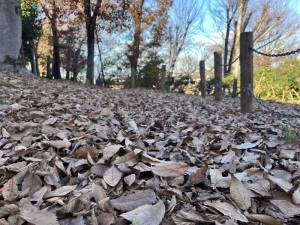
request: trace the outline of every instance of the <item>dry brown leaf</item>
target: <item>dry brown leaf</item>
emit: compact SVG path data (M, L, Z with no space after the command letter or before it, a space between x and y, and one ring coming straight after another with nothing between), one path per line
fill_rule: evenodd
M0 218L10 215L12 215L18 212L19 210L19 209L18 205L14 204L6 204L0 207Z
M51 225L59 225L57 218L53 213L45 211L38 211L34 212L23 213L19 216L21 217L28 222L33 224L36 225L46 225L44 224Z
M120 149L121 147L122 149L122 145L112 145L105 147L103 150L103 156L104 160L107 160L117 153Z
M300 204L300 187L298 187L293 193L292 197L293 203L298 204Z
M247 142L244 143L239 145L235 145L235 148L240 149L250 149L255 147L259 145L262 141L262 140L263 139L259 140L258 141L253 143Z
M176 177L180 176L184 174L188 168L188 165L184 163L171 162L170 160L170 162L162 163L157 164L152 170L153 173L159 176L166 177Z
M245 215L248 219L253 221L262 223L266 225L283 225L283 223L281 221L274 218L270 216L261 214L250 214L247 212L245 212Z
M118 198L111 200L111 203L113 207L119 210L127 212L128 211L130 211L140 206L148 204L152 204L156 202L156 195L154 191L149 189L147 190L139 191L139 192L125 196L122 196Z
M222 173L220 169L214 169L210 168L209 173L210 173L211 185L214 189L218 187L224 188L228 188L230 187L231 175L229 173L227 177L223 177Z
M242 183L242 182L237 179L233 174L231 177L231 179L230 194L234 202L243 210L248 210L251 206L251 198L249 194L249 192Z
M267 173L266 178L273 182L279 186L286 192L288 192L293 186L292 184L280 178L275 177L268 174Z
M109 213L114 214L114 210L112 205L109 199L109 197L106 198L101 200L97 202L97 204L101 211Z
M243 215L236 209L231 205L225 202L222 202L218 200L219 201L208 201L204 202L204 205L210 206L233 219L236 220L243 222L248 222L247 218Z
M98 223L100 225L111 225L115 224L115 219L114 215L110 213L105 213L104 212L100 213L97 217Z
M8 201L13 201L17 199L18 197L19 192L18 190L18 186L16 184L14 179L13 178L11 179L6 182L1 190L3 198Z
M58 140L48 141L44 141L43 140L42 145L49 147L53 147L59 149L65 148L69 148L71 145L71 144L68 139L64 139L62 140Z
M287 218L292 217L298 215L300 215L300 208L285 200L271 200L272 205L273 204L280 209L280 210Z
M38 175L32 173L31 174L27 174L22 184L22 191L25 191L26 189L30 189L29 190L28 194L31 195L36 192L42 188L42 181Z
M48 190L46 186L43 187L39 190L32 194L32 196L30 198L31 201L36 201L36 202L40 201Z
M79 159L82 158L87 159L88 155L91 154L89 155L93 158L97 158L100 152L96 147L92 146L83 146L75 150L75 152L73 153L75 157Z
M135 166L138 162L136 155L140 152L140 150L138 151L134 151L130 152L123 156L117 158L113 163L114 164L121 170L126 168Z
M121 214L122 217L132 222L132 225L159 225L161 222L164 216L165 212L165 206L163 202L159 201L157 204L153 205L144 205L126 213Z
M70 186L64 186L60 188L56 189L52 191L47 192L44 196L43 198L60 197L64 196L68 194L74 190L77 186L78 185L74 185Z
M103 187L94 183L92 185L92 192L94 199L95 197L96 202L98 202L106 198L107 198L107 196L104 189L103 188Z
M103 178L105 182L109 185L114 187L115 186L118 184L121 179L123 174L113 165L107 170L106 170L104 174L103 173Z
M269 181L264 179L259 179L261 180L255 180L254 182L250 183L245 183L245 185L248 189L257 193L261 195L262 196L268 197L271 196L270 192L270 183Z
M124 176L124 181L129 187L134 183L136 179L136 175L135 174L131 174L129 175L125 177Z
M197 172L191 174L187 182L184 186L195 186L193 185L198 184L204 181L205 180L205 176L208 168L208 166L204 166L200 168L196 171Z

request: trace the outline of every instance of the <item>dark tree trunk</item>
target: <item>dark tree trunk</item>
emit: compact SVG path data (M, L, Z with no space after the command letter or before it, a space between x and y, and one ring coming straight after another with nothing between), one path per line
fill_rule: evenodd
M70 78L70 71L68 69L66 72L66 80L69 80Z
M31 72L36 75L37 75L35 61L35 49L34 42L32 39L30 42L31 53L30 51L30 58Z
M94 36L95 28L95 24L92 24L92 22L88 24L87 25L87 43L88 47L87 64L87 83L93 85L94 85L94 46L95 40Z
M86 23L87 41L88 49L87 54L88 52L87 61L87 68L86 83L89 84L93 85L94 83L94 54L95 34L96 20L99 14L99 10L101 6L102 0L97 0L94 9L93 16L92 13L91 0L84 0L84 10L86 18Z
M46 77L49 79L53 79L53 77L51 71L51 67L50 56L47 56L47 67L46 71L47 69L47 73Z
M56 19L52 18L51 24L53 36L53 60L52 71L54 79L61 79L60 66L60 55L59 38L58 33L56 25Z

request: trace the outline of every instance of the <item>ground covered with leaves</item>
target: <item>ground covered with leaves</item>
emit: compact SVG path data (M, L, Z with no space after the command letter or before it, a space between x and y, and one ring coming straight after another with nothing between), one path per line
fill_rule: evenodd
M300 223L300 171L299 167L300 145L298 128L289 131L287 124L292 124L300 127L300 119L279 119L259 105L255 105L255 112L251 114L240 114L238 99L229 99L216 103L212 97L204 99L198 96L156 92L147 90L115 90L103 89L65 81L51 81L43 79L35 79L2 70L0 76L0 224L71 225L91 224L96 225L129 224L140 225L249 224L264 224L275 225ZM299 114L299 106L265 103L279 112Z

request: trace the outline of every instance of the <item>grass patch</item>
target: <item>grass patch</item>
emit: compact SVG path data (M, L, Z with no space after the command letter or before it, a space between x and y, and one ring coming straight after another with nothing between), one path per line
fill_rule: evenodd
M297 135L295 129L294 129L291 127L287 125L283 128L283 139L286 141L294 141L297 137Z

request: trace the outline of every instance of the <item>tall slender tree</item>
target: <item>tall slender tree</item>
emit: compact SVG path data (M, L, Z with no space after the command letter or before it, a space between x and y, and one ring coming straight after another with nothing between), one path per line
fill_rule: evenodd
M45 0L39 0L41 6L43 11L50 22L51 26L52 34L52 44L53 50L52 61L52 76L56 79L61 79L60 64L61 64L60 59L60 49L59 38L58 21L60 9L59 4L62 2L57 2L60 0L53 0L49 1Z
M22 0L21 2L22 16L22 34L23 62L25 62L29 61L31 65L31 72L37 75L39 75L37 63L38 62L37 49L36 44L37 46L39 38L42 34L42 25L40 17L39 19L38 0Z
M140 56L140 48L142 41L144 41L143 35L145 35L147 29L151 29L153 36L152 35L153 40L152 44L157 44L161 40L162 36L162 31L166 26L168 9L171 7L173 0L157 0L153 1L147 0L136 0L129 5L129 11L131 16L133 29L133 39L131 44L129 44L128 58L129 58L131 70L131 88L135 88L135 84L136 76L137 72L138 60Z

